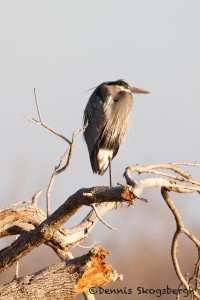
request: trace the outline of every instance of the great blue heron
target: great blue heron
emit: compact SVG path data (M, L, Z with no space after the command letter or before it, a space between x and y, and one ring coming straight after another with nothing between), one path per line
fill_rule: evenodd
M149 92L132 86L127 81L120 79L121 80L104 82L95 89L90 97L84 112L84 126L86 126L84 133L84 137L87 144L92 168L93 172L102 175L103 175L109 166L110 185L112 185L111 172L111 161L116 155L123 140L129 124L131 110L133 103L132 93L137 94L137 93L148 94Z

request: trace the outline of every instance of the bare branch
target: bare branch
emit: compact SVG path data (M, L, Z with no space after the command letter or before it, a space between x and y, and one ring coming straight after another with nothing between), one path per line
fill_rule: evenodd
M136 165L136 166L126 168L124 174L127 184L131 185L133 187L135 196L139 198L142 192L143 192L144 188L153 187L164 187L171 191L177 192L180 193L185 193L200 192L200 186L199 182L192 183L193 182L187 178L191 176L185 173L181 170L175 167L171 164L159 164L155 165L152 165L144 167ZM134 180L131 176L131 172L136 172L140 174L143 173L147 173L152 172L152 169L156 169L157 168L166 168L178 173L185 177L181 180L187 183L191 183L192 184L177 184L176 180L180 179L178 178L180 177L175 177L173 181L169 179L159 178L150 178L142 180L138 182ZM167 177L170 177L170 173L169 176Z
M39 196L39 192L32 198L31 205L27 206L30 202L25 202L26 206L14 209L14 205L7 207L6 211L0 211L0 225L0 236L21 233L20 237L8 247L0 251L0 271L4 270L15 263L23 256L43 243L47 244L58 254L61 259L69 258L69 249L77 245L86 248L80 244L83 240L93 229L98 221L102 222L111 229L114 229L101 218L114 207L116 202L132 204L140 197L145 188L154 187L162 187L162 195L175 218L177 228L172 242L171 253L174 266L177 275L180 280L182 286L188 289L193 289L195 299L200 299L198 292L199 288L199 277L200 261L199 257L192 277L188 279L182 274L177 255L178 238L184 233L198 248L198 253L200 253L200 242L195 236L184 227L180 214L170 198L168 191L183 193L187 193L200 192L200 183L192 178L193 177L176 166L180 163L172 163L170 164L160 164L143 167L139 166L130 167L125 170L125 178L129 184L128 186L106 187L97 187L79 190L74 194L49 217L46 220L44 213L41 213L39 218L35 222L35 215L37 215L37 199ZM67 153L61 157L57 168L55 167L49 186L49 194L51 191L55 177L69 166L74 140L82 130L81 129L73 133L72 142ZM67 229L60 227L73 216L82 205L92 206L93 208L80 224L73 228ZM131 178L131 172L144 173L152 173L169 178L149 178L136 181ZM170 173L157 171L158 168L168 170L174 172L179 175L174 175ZM11 216L11 223L6 222L7 213ZM68 152L68 156L65 164L62 168L63 160ZM181 165L190 166L189 162ZM191 164L191 166L200 166L197 164ZM20 202L17 204L24 204L24 202ZM94 239L94 244L98 243ZM195 283L193 288L192 282Z
M36 206L38 205L27 205L32 201L29 201L26 206L23 206L16 209L12 207L4 211L0 212L0 237L19 234L25 231L29 231L34 229L44 221L46 217L43 211ZM80 244L90 233L92 231L99 220L94 210L91 210L89 213L80 224L73 228L69 229L58 228L50 240L45 242L45 244L51 247L57 254L61 259L66 259L69 255L69 249L75 246ZM108 212L114 208L115 204L113 201L109 203L104 202L96 205L99 211L99 215L102 216L106 215ZM83 193L86 194L87 197L87 193Z
M24 231L29 231L35 228L45 220L46 216L42 210L38 208L36 204L30 205L29 203L33 201L29 201L24 207L24 205L20 207L16 208L13 206L8 207L4 210L0 212L0 238L11 235L21 234Z
M65 156L68 151L68 148L66 151L64 155L60 159L59 165L55 168L51 177L48 188L46 194L47 216L50 216L50 195L55 178L56 175L58 175L63 172L68 168L72 155L75 140L80 133L84 131L87 125L87 123L83 128L76 130L78 131L73 132L72 137L72 141L71 141L63 135L58 132L50 127L46 124L43 121L37 97L35 87L34 90L34 94L37 111L38 116L39 120L34 119L24 115L26 119L38 125L40 125L52 132L54 134L65 140L69 145L70 146L69 151L68 158L66 163L61 169L61 165Z
M92 245L87 246L79 244L76 245L79 247L85 249L90 249L95 246L98 242L97 243L94 239L94 243L93 241Z
M63 259L68 252L70 247L80 243L92 230L100 219L109 211L114 207L114 202L119 201L119 202L129 201L128 203L134 203L136 199L140 197L141 194L146 187L161 187L163 186L170 190L178 192L190 192L199 191L199 186L189 185L177 185L176 182L168 179L158 178L151 178L138 181L133 189L129 186L122 186L111 188L105 187L101 187L86 189L82 189L73 195L49 218L45 222L43 218L41 226L40 228L39 225L35 232L34 231L30 234L36 235L35 239L28 236L27 246L25 248L29 245L30 249L28 252L32 250L39 241L39 245L44 242L54 249L59 256ZM71 229L62 230L60 226L70 218L83 205L90 205L94 203L97 203L99 219L96 214L97 213L91 211L85 219L77 226ZM185 234L192 238L198 246L198 241L185 229ZM19 249L19 253L16 255L23 256L23 252ZM101 195L101 200L96 196L97 194ZM119 190L121 192L120 197L120 201L118 194ZM106 195L110 195L108 200ZM44 228L50 228L48 230ZM14 245L15 248L18 245ZM71 200L75 199L74 202ZM12 258L11 263L12 265Z
M33 204L37 205L38 199L42 193L43 191L44 190L39 190L32 198L32 204Z
M97 216L97 217L99 220L100 221L110 229L117 231L118 229L114 227L113 227L110 225L105 221L101 218L95 205L96 204L92 204L91 206L94 210Z
M69 147L70 148L65 151L64 155L61 156L60 159L58 166L55 167L52 175L50 180L46 195L47 201L47 217L51 216L50 215L50 196L54 181L55 181L55 177L65 171L69 166L72 156L75 141L78 136L84 129L85 128L81 128L74 132L73 131L72 137L72 141ZM67 153L68 153L68 157L66 163L62 168L61 166L63 161Z
M72 137L72 141L70 145L69 150L67 161L65 165L61 168L60 169L56 169L55 174L56 172L56 176L57 175L65 171L68 167L70 163L74 147L74 145L75 141L78 136L83 130L82 128L80 129L76 130L78 131L73 132Z
M95 205L96 204L92 204L91 206L94 210L99 220L110 229L115 230L113 231L118 231L118 229L113 227L106 222L101 218Z
M47 213L47 217L49 217L51 213L50 210L51 195L51 191L53 186L53 184L55 180L56 175L55 170L54 168L54 171L52 175L51 174L51 178L47 189L46 196L46 203Z
M41 125L41 122L36 120L36 119L30 117L25 115L25 114L22 115L29 121L36 124L37 125Z
M178 240L179 236L183 233L184 233L195 243L199 250L200 248L200 244L198 240L186 229L185 229L180 215L178 211L170 197L168 192L165 188L161 188L161 193L168 206L174 215L177 227L173 238L171 250L172 259L173 263L176 273L182 284L188 291L192 289L195 297L200 300L200 296L197 291L198 290L193 290L194 289L193 288L187 281L184 277L181 271L178 260L177 256Z
M132 172L136 172L140 174L143 173L150 173L154 172L151 170L160 169L167 169L173 171L178 174L185 178L190 179L192 179L191 175L188 174L181 169L176 167L176 165L192 166L199 167L200 165L200 164L188 163L170 163L166 164L158 164L145 166L141 166L137 165L130 167L128 167L131 173ZM169 175L164 175L167 176ZM166 172L165 174L167 174ZM170 173L169 174L170 176ZM198 183L199 185L199 182Z
M39 121L36 120L36 119L28 117L29 116L24 115L25 118L34 123L38 125L40 125L52 132L54 134L63 139L70 145L71 145L71 141L63 135L58 132L50 127L46 124L44 123L42 119L40 110L39 106L39 102L38 102L36 94L36 90L34 88L34 93L36 105Z
M35 229L25 233L21 234L19 238L8 247L0 251L0 273L12 265L23 256L29 252L43 243L51 240L60 226L64 223L68 221L77 211L82 205L90 206L94 203L111 202L125 202L132 203L133 200L135 200L133 193L125 188L119 187L110 188L108 187L94 187L96 188L85 189L81 189L73 195L69 197L67 201L56 210L50 217L45 220ZM86 192L92 193L94 195L91 199L82 195Z
M26 201L19 201L12 204L1 209L0 212L0 213L3 212L4 212L14 207L22 204L26 205L30 203L32 203L32 201L30 200Z
M19 277L19 261L17 261L16 264L15 270L15 274L14 279L18 279ZM16 239L19 237L16 235L15 238Z
M173 162L169 164L174 165L178 165L187 166L200 167L200 164L195 162L196 163L184 162Z
M199 290L199 285L200 281L199 277L200 269L200 250L198 250L198 259L195 265L194 271L192 276L189 278L188 283L191 283L194 279L195 283L195 287L194 285L195 290Z
M85 300L95 300L95 299L94 295L89 292L89 289L87 292L86 290L83 294Z
M40 122L42 122L42 119L39 106L36 93L36 89L34 87L34 93L36 105L39 119Z

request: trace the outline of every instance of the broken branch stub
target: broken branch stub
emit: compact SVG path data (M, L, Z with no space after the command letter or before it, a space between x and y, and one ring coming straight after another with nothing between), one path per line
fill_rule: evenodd
M95 287L102 286L112 281L120 280L121 276L113 268L113 267L105 262L105 258L108 256L108 252L103 248L99 246L94 248L85 255L66 261L55 264L44 269L38 272L28 276L14 280L11 283L0 286L0 292L1 300L33 300L46 299L50 300L59 299L63 299L72 300L76 298L77 294L87 291L91 287Z

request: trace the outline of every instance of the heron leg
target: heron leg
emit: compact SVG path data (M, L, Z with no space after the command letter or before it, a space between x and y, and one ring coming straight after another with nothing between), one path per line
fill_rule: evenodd
M111 188L112 186L112 171L111 167L112 163L112 160L109 156L109 178ZM117 209L117 202L115 202L115 207L113 208Z
M110 186L112 186L112 173L111 166L112 162L111 164L112 160L109 156L109 176Z

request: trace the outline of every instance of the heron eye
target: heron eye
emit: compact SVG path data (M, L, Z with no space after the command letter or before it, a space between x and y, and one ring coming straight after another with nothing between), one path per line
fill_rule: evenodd
M113 101L115 102L117 102L127 93L125 91L121 91L114 97Z

